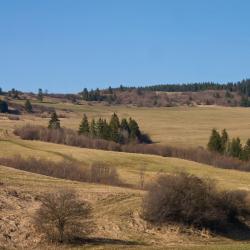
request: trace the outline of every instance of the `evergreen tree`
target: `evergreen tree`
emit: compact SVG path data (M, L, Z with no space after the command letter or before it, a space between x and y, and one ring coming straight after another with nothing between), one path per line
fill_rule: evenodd
M231 144L230 142L229 153L230 156L239 158L241 156L242 152L242 147L241 142L239 138L233 138Z
M37 99L41 102L43 101L43 96L44 98L43 93L43 92L41 88L39 88L38 91Z
M227 129L223 129L222 131L221 138L221 143L222 151L224 154L227 150L228 145L229 141L229 136L226 130Z
M241 159L246 161L250 160L250 139L248 139L242 151L242 153L240 157Z
M87 88L84 88L84 89L82 93L82 99L84 100L88 100L89 96L89 94Z
M129 124L130 138L133 140L140 140L141 134L138 124L135 120L130 118L129 120Z
M120 136L119 130L120 128L120 124L119 119L116 113L114 113L111 118L109 125L110 129L110 139L116 142L119 142Z
M222 153L223 151L221 137L217 130L215 129L213 129L209 140L208 145L207 145L209 150L215 152Z
M25 102L25 108L26 112L31 113L33 109L31 103L29 99L28 98Z
M88 135L90 131L88 119L85 113L83 117L83 118L80 124L78 132L80 134Z
M57 112L53 112L51 116L51 118L49 122L48 128L53 129L59 129L60 127L60 121L56 113Z
M92 119L90 126L90 134L92 138L95 138L97 135L96 127L96 123L94 119Z
M120 130L121 128L121 142L124 143L128 143L130 138L130 132L129 125L127 121L127 119L123 118L121 121Z
M129 132L130 131L129 126L129 125L126 118L123 118L121 121L121 126L120 124L121 129L126 131Z
M103 121L103 139L108 140L110 140L110 129L109 125L106 120L105 118Z
M6 101L2 100L0 100L0 112L3 113L7 113L8 111L8 103Z

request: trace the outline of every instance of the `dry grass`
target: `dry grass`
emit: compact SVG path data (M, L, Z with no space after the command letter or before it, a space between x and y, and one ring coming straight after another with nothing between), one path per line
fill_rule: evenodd
M11 139L4 141L0 141L0 148L1 146L0 156L3 157L12 156L16 154L20 154L24 157L33 156L59 161L63 159L72 159L82 163L84 165L89 165L96 161L101 161L117 168L122 180L133 185L139 184L139 176L141 168L145 166L146 172L145 179L146 183L153 179L159 172L172 173L179 171L185 171L203 177L209 177L218 181L220 186L224 188L233 189L237 188L250 190L250 173L232 170L221 169L206 165L185 160L173 158L169 158L157 156L117 152L98 150L79 148L56 144L37 141L25 141L17 139Z
M41 105L57 108L55 109L60 110L66 109L74 112L66 114L71 119L63 118L62 117L61 122L63 126L77 129L82 117L82 113L86 113L91 118L104 117L108 119L113 112L117 112L120 117L127 117L132 116L138 121L143 131L150 134L153 140L161 143L182 146L206 146L212 127L220 130L226 128L231 136L235 137L239 136L244 141L250 137L250 109L246 108L236 107L203 106L195 107L172 107L150 108L140 107L116 106L106 106L99 104L90 105L86 104L82 105L74 105L70 103L62 103L54 101L52 102L46 102ZM3 128L10 128L17 124L23 124L30 121L33 124L47 124L48 120L28 115L24 115L20 121L15 122L4 120L1 126Z

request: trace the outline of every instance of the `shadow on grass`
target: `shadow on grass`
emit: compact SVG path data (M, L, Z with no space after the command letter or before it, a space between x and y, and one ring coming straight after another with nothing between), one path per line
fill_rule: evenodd
M124 240L108 238L101 238L95 237L97 238L80 238L73 240L75 241L70 244L77 245L85 244L88 245L95 245L95 246L108 244L113 245L121 245L130 246L143 245L145 246L147 244L140 242L136 241Z
M215 234L231 239L238 241L245 241L250 240L250 227L246 224L238 222L232 224L227 226L223 232L216 232Z

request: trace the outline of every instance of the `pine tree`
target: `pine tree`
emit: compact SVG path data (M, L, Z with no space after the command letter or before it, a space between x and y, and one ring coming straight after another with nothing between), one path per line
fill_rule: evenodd
M233 157L237 157L237 158L241 156L242 152L242 147L241 142L239 138L233 138L231 143L230 144L229 151L229 155Z
M89 93L87 89L88 88L84 88L83 92L82 93L82 99L84 100L88 100L89 98Z
M85 113L83 117L83 118L80 124L78 132L80 134L89 135L90 130L89 125L88 119Z
M120 124L121 130L124 130L128 132L130 131L128 121L127 123L127 119L123 118L121 122L121 126Z
M222 131L221 138L221 143L222 151L224 154L227 150L228 145L229 141L229 136L226 130L227 129L223 129Z
M121 127L121 142L123 143L127 143L129 142L130 134L129 123L128 125L127 119L123 118L121 122L120 129Z
M140 140L141 133L137 122L135 120L130 118L129 121L130 139L131 138L133 140Z
M211 151L221 153L223 152L222 146L221 137L217 130L215 129L213 129L208 143L208 149Z
M51 118L49 122L48 128L53 129L59 129L60 127L60 121L56 113L57 112L53 112L51 116Z
M95 138L97 136L96 123L94 119L92 119L90 126L90 134L92 138Z
M25 103L25 110L29 113L31 113L33 109L30 101L29 100L28 98Z
M39 88L38 91L37 99L41 102L43 101L43 92L41 88Z
M110 129L109 125L106 120L105 118L103 121L103 139L108 140L110 140Z
M2 100L0 100L0 112L3 113L7 113L8 111L8 103L6 101Z
M109 125L110 129L110 139L116 142L119 142L120 136L119 130L120 128L120 124L119 119L116 113L114 113L111 118Z

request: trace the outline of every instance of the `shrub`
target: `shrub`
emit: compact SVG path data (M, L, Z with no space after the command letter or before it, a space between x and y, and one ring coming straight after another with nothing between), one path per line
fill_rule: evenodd
M129 186L120 180L119 176L115 168L107 165L107 164L100 162L93 163L90 167L88 166L83 166L76 162L72 160L66 160L59 162L55 162L48 160L43 159L39 159L32 157L27 158L23 158L19 155L16 155L10 158L0 158L0 164L3 165L14 168L30 172L44 175L59 178L77 181L86 182L91 182L105 184L109 185L124 186Z
M23 126L14 130L14 134L19 135L22 139L31 140L38 140L80 147L86 148L90 148L106 150L113 151L120 151L132 153L150 154L163 156L166 157L174 157L189 160L214 166L227 169L235 169L245 171L250 171L250 162L245 162L235 158L220 154L216 152L212 152L204 149L200 147L196 148L180 148L169 146L165 146L149 144L129 144L121 145L112 141L108 141L103 139L97 139L78 134L77 132L70 129L61 128L59 129L50 129L40 126L28 125Z
M71 190L62 190L52 193L47 193L41 197L41 205L36 214L34 222L37 229L46 236L49 240L62 243L63 242L71 242L75 240L83 237L90 233L93 227L92 223L90 219L91 212L91 208L89 204L85 201L79 200L75 192Z
M119 178L119 176L115 168L108 165L104 163L100 162L94 162L91 166L90 172L91 176L90 178L91 182L98 183L108 184L117 185L121 184L121 182Z
M250 215L250 205L247 199L247 193L242 191L218 191L214 182L196 177L185 173L181 173L176 175L163 175L158 177L157 181L150 186L148 192L143 201L142 214L145 219L154 223L164 223L168 222L173 223L178 223L199 228L206 228L217 231L223 231L224 228L231 223L241 222Z

